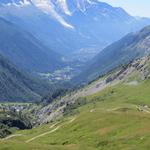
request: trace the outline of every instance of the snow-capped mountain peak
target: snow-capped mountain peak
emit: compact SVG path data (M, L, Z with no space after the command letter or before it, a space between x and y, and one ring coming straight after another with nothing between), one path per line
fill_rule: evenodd
M1 0L0 3L1 6L6 6L10 7L8 6L21 7L27 6L31 5L29 6L34 6L43 12L49 15L56 20L65 27L68 28L73 29L74 27L66 21L65 20L62 16L60 16L62 15L57 12L56 7L59 7L65 14L70 16L71 14L71 13L68 8L66 1L67 0Z
M10 5L19 6L17 7L22 6L23 6L31 4L31 0L1 0L0 3L1 5L6 6L12 6Z
M56 3L65 14L71 16L72 14L72 12L70 11L66 0L57 0Z
M29 5L33 5L40 10L49 15L55 19L59 22L64 26L68 28L74 28L73 25L72 25L65 20L64 15L71 16L72 16L73 13L77 11L85 12L87 8L88 8L93 4L94 4L99 1L97 0L1 0L0 3L1 5L6 6L14 6L21 7Z
M83 12L85 12L88 7L96 3L92 0L75 0L75 3L78 9L79 10Z
M98 14L97 12L101 13L101 15L105 15L106 17L110 17L113 13L110 12L115 10L115 14L116 13L116 9L109 5L98 0L1 0L0 2L0 6L15 6L20 7L33 6L34 8L39 10L50 16L52 18L59 22L59 23L65 27L70 29L74 29L75 28L73 24L69 21L71 17L73 17L76 12L81 14L84 13L89 12L90 14L92 13L90 12L95 13L95 19ZM123 14L125 14L124 12ZM128 18L128 15L127 16Z
M32 0L32 2L36 7L40 9L45 13L50 15L58 21L64 26L68 28L72 28L72 29L74 28L71 24L67 23L64 19L56 10L55 5L52 0ZM65 13L71 15L69 11L65 2L65 0L57 0L59 1L55 1L59 4L60 4L60 7L65 10Z

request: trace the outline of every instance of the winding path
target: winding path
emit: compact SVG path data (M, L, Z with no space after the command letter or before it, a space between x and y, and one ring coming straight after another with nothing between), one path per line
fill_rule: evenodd
M64 124L57 127L52 130L39 135L32 138L24 142L29 143L37 139L38 138L39 138L52 133L58 130L58 129L66 124L69 124L73 122L76 118L75 116L74 118ZM55 127L58 123L57 123L55 124L54 124L51 126L49 127L51 128Z
M7 140L12 138L15 137L24 136L21 134L13 134L15 135L11 135L1 140Z
M54 132L60 128L60 126L59 126L54 129L48 132L41 134L30 139L25 142L28 143L34 141L36 139L44 136L50 134Z

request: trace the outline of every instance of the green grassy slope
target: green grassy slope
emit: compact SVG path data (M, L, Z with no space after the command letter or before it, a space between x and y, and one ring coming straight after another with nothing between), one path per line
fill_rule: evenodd
M150 150L150 109L149 110L150 103L150 80L148 79L136 85L132 85L120 84L106 89L93 95L86 97L86 104L74 110L74 116L66 116L61 120L55 123L48 124L35 128L31 130L26 130L17 132L15 136L0 141L0 150L28 150L26 149L35 150Z

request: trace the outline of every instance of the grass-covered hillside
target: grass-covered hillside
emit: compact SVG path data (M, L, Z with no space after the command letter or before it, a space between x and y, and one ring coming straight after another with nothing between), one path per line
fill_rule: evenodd
M13 135L7 138L0 141L0 150L28 150L26 149L34 150L149 150L150 148L150 91L150 81L148 73L144 80L140 73L141 70L145 65L135 71L130 71L134 64L138 67L137 63L132 63L128 69L128 76L124 77L124 80L121 80L103 89L92 94L81 96L80 99L75 101L79 103L73 103L70 109L70 113L65 115L60 119L55 122L48 123L40 126L31 130L18 131ZM94 83L89 84L89 88L93 86ZM142 73L146 75L146 68ZM147 71L149 67L149 65L147 61ZM111 79L107 77L107 83ZM120 76L124 73L123 71Z

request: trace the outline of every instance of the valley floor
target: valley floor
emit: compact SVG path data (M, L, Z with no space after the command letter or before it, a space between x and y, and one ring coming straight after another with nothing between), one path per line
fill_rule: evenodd
M67 116L56 122L43 125L40 126L31 130L18 131L13 135L4 139L0 140L0 150L149 150L150 148L150 91L150 81L149 79L137 84L125 85L127 84L120 84L107 88L102 91L90 96L86 96L86 104L74 110L72 110L74 115Z

